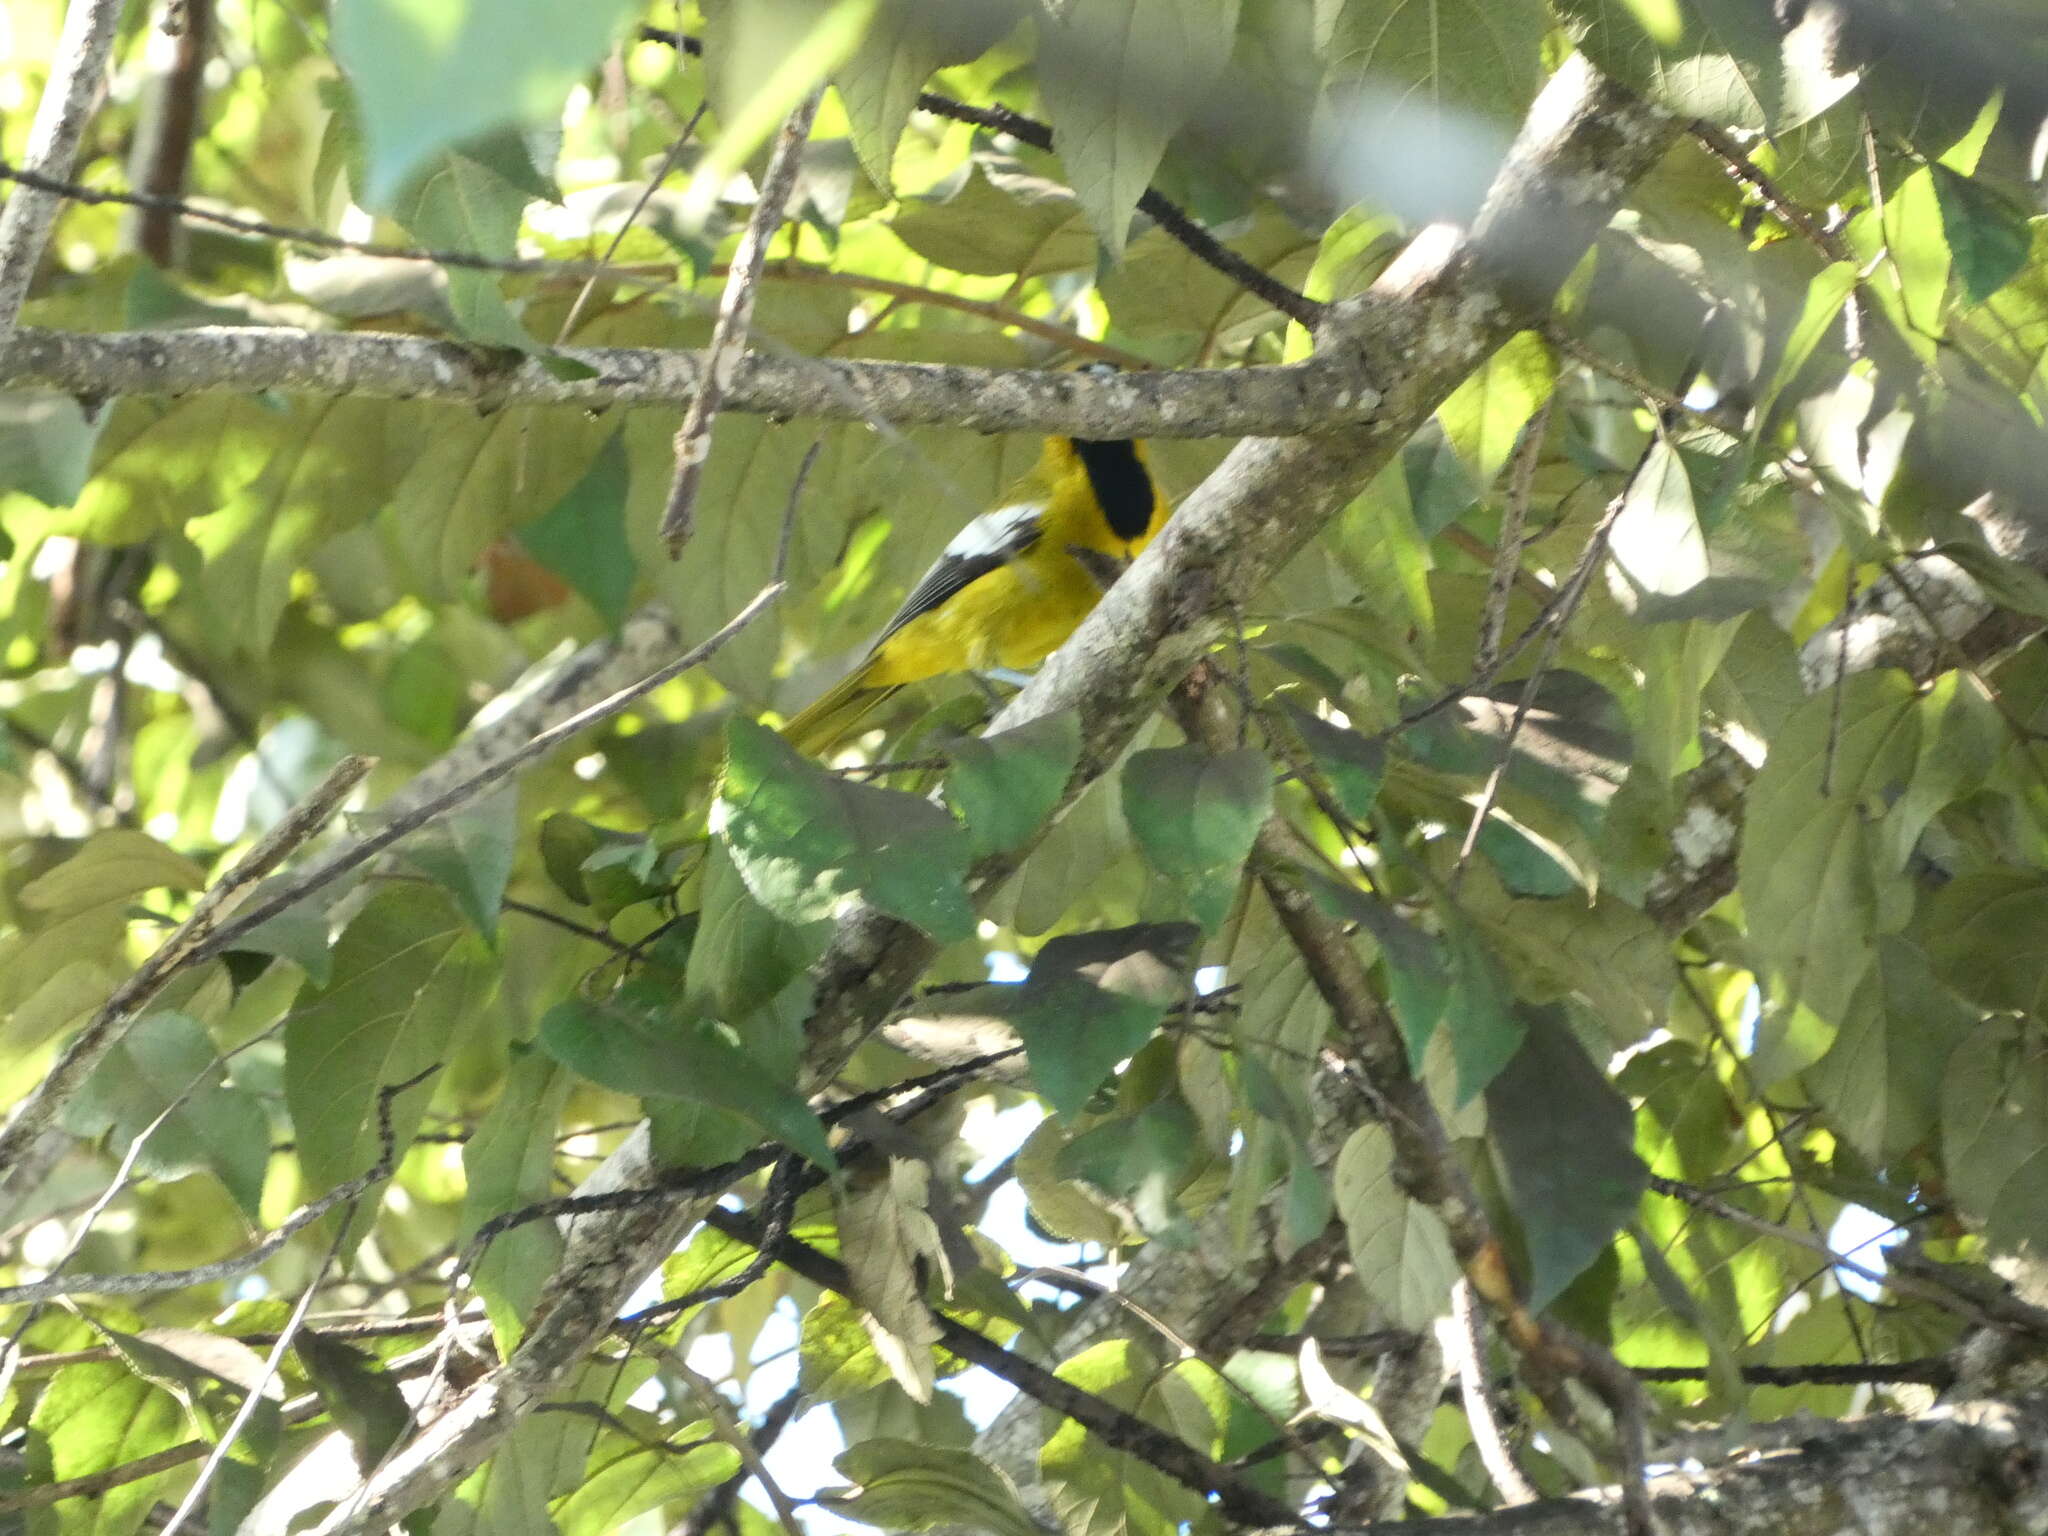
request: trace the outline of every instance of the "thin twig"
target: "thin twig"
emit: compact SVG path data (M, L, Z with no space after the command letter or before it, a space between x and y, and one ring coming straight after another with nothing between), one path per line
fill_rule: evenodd
M1920 1299L1976 1323L2048 1336L2048 1311L2011 1296L1984 1297L1892 1267L1880 1271L1861 1264L1810 1234L1753 1214L1699 1187L1652 1173L1647 1182L1651 1190L1758 1233L1792 1243L1826 1260L1829 1266L1904 1295Z
M1687 126L1691 135L1717 157L1732 176L1755 190L1775 215L1831 261L1848 260L1848 254L1838 238L1823 228L1765 172L1744 151L1724 130L1704 120L1697 120Z
M613 716L670 681L702 664L756 619L784 590L780 583L770 583L721 628L674 661L538 733L517 748L479 768L296 877L283 882L279 890L212 935L193 954L201 958L230 949L247 934L423 826L463 804L580 731Z
M779 130L753 210L734 256L706 352L701 382L685 413L674 440L675 472L659 532L673 558L690 536L703 469L711 449L713 430L728 382L747 344L758 284L768 248L780 230L808 137L822 98L822 87L811 92L792 112Z
M1738 1368L1743 1381L1752 1385L1779 1387L1917 1384L1946 1389L1955 1381L1955 1366L1944 1357L1925 1357L1893 1363L1815 1363L1786 1366L1744 1365ZM1631 1372L1644 1382L1675 1384L1712 1381L1715 1372L1707 1366L1654 1367L1629 1365Z
M0 1288L0 1305L34 1302L81 1294L114 1295L147 1295L235 1278L255 1270L281 1250L294 1235L338 1206L355 1200L394 1171L398 1154L390 1107L393 1099L440 1069L438 1062L402 1082L379 1089L377 1111L380 1156L371 1168L301 1208L254 1247L239 1256L185 1269L63 1276Z
M709 98L701 103L685 125L671 142L660 164L641 191L632 207L600 257L597 266L605 270L639 217L676 164L683 150L709 107ZM555 346L565 344L581 317L588 300L595 290L600 274L595 271L586 277L556 335Z
M1323 318L1326 306L1272 277L1220 242L1176 204L1149 186L1139 198L1137 207L1192 254L1284 314L1313 331ZM1048 124L1002 105L979 107L936 92L924 91L915 100L918 110L1004 134L1041 151L1056 153L1053 130ZM703 42L693 36L645 25L638 34L645 40L663 43L695 56L703 54Z
M1510 461L1502 521L1474 659L1476 666L1483 670L1495 664L1504 634L1509 603L1520 567L1526 521L1531 502L1534 480L1555 396L1541 404L1525 425Z
M712 1382L688 1364L679 1350L667 1350L663 1363L686 1383L702 1403L716 1431L718 1440L729 1445L739 1454L747 1474L757 1482L769 1500L787 1536L805 1536L805 1528L791 1499L771 1474L759 1447L739 1422L729 1402ZM772 1244L759 1255L772 1261Z
M51 739L9 715L0 715L0 725L23 746L48 756L80 799L111 815L118 824L132 826L136 824L136 816L132 807L125 808L114 803L94 781L78 758L59 747Z
M242 1434L269 1384L276 1378L284 1356L303 1324L325 1276L343 1252L354 1212L354 1204L351 1200L349 1214L339 1226L322 1261L305 1287L266 1359L256 1380L246 1385L243 1400L180 1504L159 1535L174 1536L203 1498L214 1476ZM388 1099L379 1107L382 1115Z
M1184 1486L1215 1496L1218 1509L1230 1519L1257 1527L1294 1526L1295 1512L1181 1441L1028 1360L941 1312L933 1313L943 1347L972 1364L982 1366L1036 1400L1083 1425L1109 1447L1133 1455ZM853 1281L842 1263L797 1238L786 1236L772 1247L776 1258L803 1278L843 1295L852 1295ZM715 1207L706 1212L706 1225L751 1245L766 1240L760 1223L746 1214Z
M24 152L27 170L59 179L70 176L84 132L103 83L124 7L123 0L70 0ZM24 187L0 209L0 341L12 332L58 215L62 199L46 190Z
M1524 681L1506 732L1502 737L1500 753L1476 803L1450 877L1455 886L1496 803L1519 736L1562 639L1563 633L1584 597L1592 575L1606 549L1610 533L1650 455L1647 447L1625 484L1603 512L1577 564L1538 623L1545 627L1544 641L1528 678Z
M4 1183L19 1159L153 999L183 966L200 957L224 917L247 896L252 887L319 831L375 764L375 759L352 755L342 761L240 860L199 898L188 917L109 999L69 1043L54 1066L18 1108L0 1136L0 1183Z
M819 456L825 440L822 432L811 444L800 463L787 497L770 579L777 584L785 583L792 549L798 511L805 486Z
M678 1536L704 1536L732 1520L733 1508L744 1485L753 1474L744 1467L721 1483L690 1512L678 1532ZM803 1396L802 1386L794 1386L766 1410L750 1441L757 1458L763 1458L773 1447L794 1416Z
M1531 1503L1539 1496L1514 1459L1501 1428L1487 1385L1484 1361L1484 1324L1470 1280L1461 1277L1453 1288L1451 1298L1458 1379L1469 1428L1482 1463L1507 1506Z

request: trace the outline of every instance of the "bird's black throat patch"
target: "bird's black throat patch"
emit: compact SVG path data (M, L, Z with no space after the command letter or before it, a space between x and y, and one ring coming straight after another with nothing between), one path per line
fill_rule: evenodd
M1128 440L1094 440L1073 438L1073 445L1087 472L1096 499L1112 531L1125 542L1142 536L1151 523L1156 491L1146 469L1138 457L1134 443Z

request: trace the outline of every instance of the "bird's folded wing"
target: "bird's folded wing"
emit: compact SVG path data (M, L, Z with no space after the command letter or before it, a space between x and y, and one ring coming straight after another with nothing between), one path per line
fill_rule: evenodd
M913 620L940 607L965 587L1030 550L1040 539L1043 506L1036 502L1001 507L977 517L960 531L916 585L874 643L877 648Z

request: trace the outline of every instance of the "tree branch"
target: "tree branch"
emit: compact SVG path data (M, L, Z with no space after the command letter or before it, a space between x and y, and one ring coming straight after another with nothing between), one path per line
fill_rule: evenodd
M681 406L700 388L705 372L704 353L661 349L562 348L558 355L591 367L589 378L560 379L541 360L479 349L458 342L376 332L315 332L283 327L85 334L24 327L0 344L0 386L45 389L95 399L128 394L244 393L263 389L299 395L438 400L480 405ZM1318 363L1109 376L773 355L753 351L738 358L722 406L727 410L772 416L959 426L978 431L1170 438L1298 434L1355 425L1374 416L1380 397L1355 370Z
M706 350L702 384L691 399L676 433L674 477L658 532L674 558L691 533L697 496L727 382L747 344L755 303L755 295L769 246L780 229L824 88L813 89L784 122L778 133L754 207L729 268L712 335Z
M70 0L58 40L50 74L31 127L24 158L27 170L56 178L68 178L103 81L124 7L123 0ZM61 199L50 192L19 186L0 210L0 344L10 337L61 206Z
M2048 1401L2034 1397L2016 1403L1968 1402L1914 1417L1790 1425L1797 1448L1691 1474L1668 1474L1653 1480L1654 1512L1666 1536L1831 1536L1850 1530L1861 1536L1996 1536L2031 1528L2048 1502L2048 1462L2039 1449L2048 1442ZM1402 1523L1402 1536L1609 1536L1616 1528L1611 1489L1592 1495L1543 1501L1472 1517L1427 1519ZM1361 1527L1333 1526L1331 1532L1362 1531ZM1283 1536L1278 1528L1254 1536Z

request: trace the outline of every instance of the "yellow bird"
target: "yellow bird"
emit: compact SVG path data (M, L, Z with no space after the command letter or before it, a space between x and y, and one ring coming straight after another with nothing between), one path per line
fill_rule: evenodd
M1145 447L1139 442L1048 437L1035 470L1009 492L1005 504L974 519L953 539L911 592L852 673L789 721L781 732L800 752L823 753L847 737L866 713L903 686L951 671L1032 667L1060 645L1096 604L1109 580L1156 535L1171 509L1149 472Z

